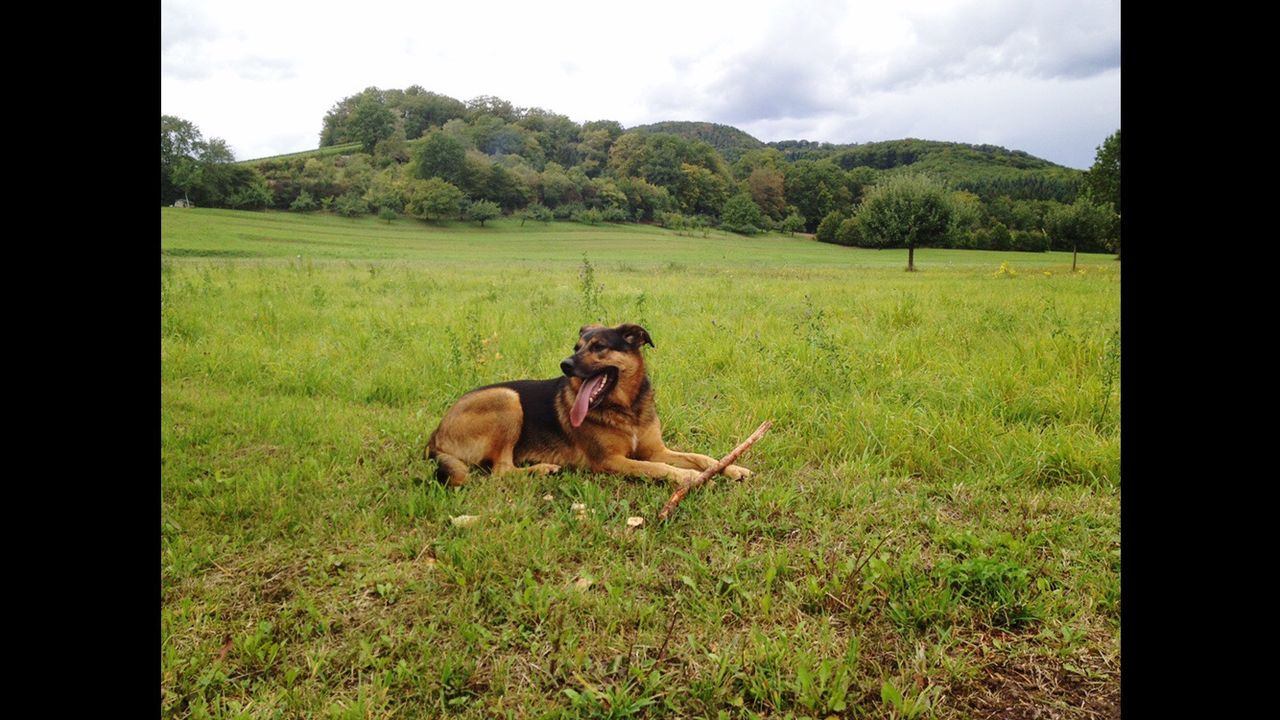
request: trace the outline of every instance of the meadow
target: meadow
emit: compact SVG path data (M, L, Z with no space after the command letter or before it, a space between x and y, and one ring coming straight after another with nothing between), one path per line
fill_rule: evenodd
M1084 255L1075 274L1068 255L918 249L916 273L905 273L906 252L840 248L797 236L682 235L654 227L492 221L488 225L164 208L161 212L161 716L166 718L1047 717L1118 717L1120 680L1119 265L1112 256ZM554 377L583 323L641 323L655 340L646 354L668 445L720 457L768 418L775 427L738 462L757 473L744 483L724 480L694 491L664 525L653 519L672 489L653 481L572 471L545 477L474 477L461 490L440 487L422 449L444 410L464 391L493 381ZM451 523L460 514L480 516L470 527Z

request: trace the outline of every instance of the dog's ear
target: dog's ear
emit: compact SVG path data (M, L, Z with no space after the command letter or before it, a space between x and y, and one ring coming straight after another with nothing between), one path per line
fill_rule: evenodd
M642 345L647 344L651 347L656 347L646 329L638 325L632 324L624 324L616 327L615 329L633 349L640 349Z
M579 337L584 336L588 331L601 329L605 329L604 326L597 323L591 323L593 324L588 324L581 327L579 333Z

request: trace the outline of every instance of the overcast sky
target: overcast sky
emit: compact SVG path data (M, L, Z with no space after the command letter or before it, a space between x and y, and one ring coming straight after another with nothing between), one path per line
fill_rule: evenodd
M587 2L436 2L245 0L161 0L161 112L194 122L206 137L223 137L239 160L317 148L323 116L335 103L370 86L402 89L414 84L464 101L485 94L567 115L576 122L609 118L628 126L668 120L707 121L733 125L764 141L795 139L844 143L912 138L1001 145L1082 170L1091 166L1097 146L1120 126L1120 12L1118 0L818 0Z

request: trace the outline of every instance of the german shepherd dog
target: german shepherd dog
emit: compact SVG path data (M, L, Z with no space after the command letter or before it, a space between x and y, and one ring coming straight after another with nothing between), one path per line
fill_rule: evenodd
M465 484L470 466L488 467L493 476L519 471L548 474L569 466L595 471L660 478L680 482L690 481L717 461L709 456L674 451L664 446L652 386L646 372L641 346L655 347L647 331L639 325L623 324L611 328L594 324L582 327L573 353L560 364L563 376L546 380L521 380L485 386L464 394L446 413L427 444L428 457L436 460L438 480L454 487ZM748 469L732 464L723 473L738 481L752 475Z

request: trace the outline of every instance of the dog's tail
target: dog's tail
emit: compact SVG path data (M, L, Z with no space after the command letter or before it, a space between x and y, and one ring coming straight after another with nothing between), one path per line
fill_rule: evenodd
M467 464L461 460L451 455L436 449L433 444L429 444L427 450L427 457L437 462L436 477L439 482L451 486L461 486L466 482L469 470Z

